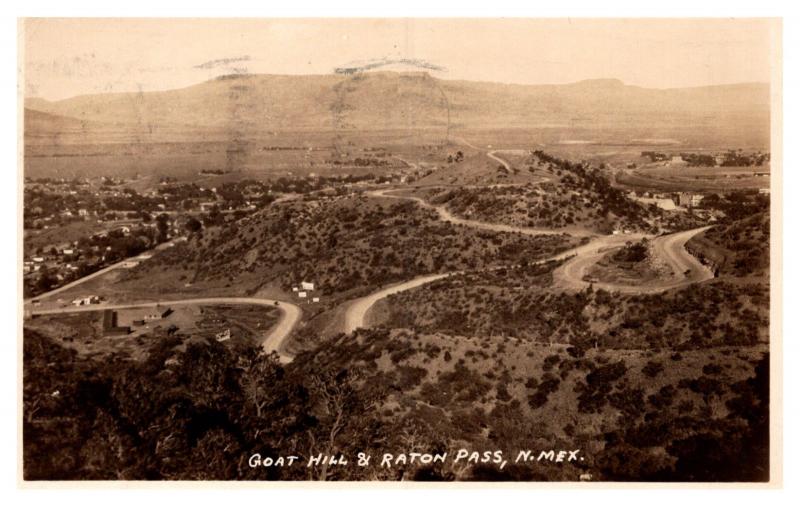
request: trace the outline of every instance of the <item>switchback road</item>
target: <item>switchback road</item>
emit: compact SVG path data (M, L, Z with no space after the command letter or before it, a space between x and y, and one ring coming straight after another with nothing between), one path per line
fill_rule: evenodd
M655 238L652 242L652 251L674 271L671 279L639 285L630 285L607 283L592 283L595 287L623 293L656 293L713 278L713 273L686 251L685 244L691 237L711 227L704 227ZM570 259L554 272L554 285L568 289L583 289L591 284L583 279L589 269L609 251L650 236L636 233L601 236L593 236L590 242L538 262L542 263L554 260ZM462 273L459 271L422 276L385 288L350 303L345 312L344 332L349 333L360 327L365 327L367 314L378 301L397 293L415 288L448 276ZM371 197L384 197L413 200L424 207L436 210L442 220L479 229L534 235L549 234L559 234L564 232L510 226L463 219L454 216L442 206L435 206L418 197L390 195L388 189L366 192Z
M554 285L562 288L580 290L592 284L594 288L630 294L648 294L657 293L713 278L713 273L685 249L685 243L695 235L710 227L702 227L655 238L651 240L651 251L672 270L672 276L666 279L635 285L584 280L590 268L615 247L601 238L591 243L592 247L572 258L553 272ZM608 237L620 237L627 241L637 241L646 236L621 235ZM617 242L616 247L622 245Z
M548 229L544 228L524 227L520 227L509 225L462 218L454 215L443 205L438 206L431 204L419 197L395 195L388 192L397 190L387 189L366 192L367 196L412 200L416 202L422 207L436 211L442 221L449 222L458 225L463 225L473 228L498 232L514 233L518 233L526 235L554 235L569 234L575 236L591 236L591 232L578 230L574 231Z

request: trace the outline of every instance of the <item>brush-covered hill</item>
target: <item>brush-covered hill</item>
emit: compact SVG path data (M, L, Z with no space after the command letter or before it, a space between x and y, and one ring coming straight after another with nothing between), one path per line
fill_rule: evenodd
M459 188L429 189L424 191L425 197L434 204L444 205L457 216L492 223L500 223L513 226L570 230L588 230L605 234L624 229L647 231L655 230L655 221L663 216L660 210L645 206L631 199L621 190L612 186L607 176L597 168L556 158L539 150L530 152L525 156L505 157L512 161L507 168L501 165L483 170L486 176L495 175L494 185L482 186L467 185ZM524 183L514 182L527 175L539 181Z
M759 276L768 278L770 262L770 219L769 210L755 213L751 216L714 227L691 239L686 246L690 251L712 267L718 274L739 277Z
M140 361L116 356L84 357L33 331L26 330L24 342L23 471L27 480L80 479L414 480L545 481L767 481L769 474L769 359L765 349L727 349L672 352L668 350L624 352L522 344L500 337L469 338L395 330L375 329L335 337L284 366L251 348L236 349L213 340L201 342L180 334L151 341ZM349 465L308 465L310 457L320 454L343 456ZM273 464L284 455L283 465L250 466L254 453ZM447 454L440 460L421 460L421 454ZM370 456L369 466L356 465L359 454ZM300 457L294 465L286 466L287 455ZM531 461L519 460L520 452L531 452ZM478 451L476 461L464 457Z
M412 202L352 196L329 200L292 201L276 204L236 222L213 224L187 242L160 253L150 261L130 270L123 283L145 284L149 291L170 290L184 293L193 290L244 294L252 293L264 285L271 284L287 291L302 280L314 282L324 296L347 294L352 297L367 293L381 286L426 274L480 269L492 266L530 262L551 256L578 244L578 239L564 235L530 237L519 234L482 231L441 221L433 210L423 208Z
M517 85L437 79L426 73L369 72L350 75L244 75L226 76L185 88L166 91L85 95L54 102L28 98L26 107L40 112L115 125L124 125L146 131L177 127L190 128L235 129L245 136L277 130L377 129L444 128L448 125L466 128L549 127L555 126L636 127L714 126L760 132L769 128L769 85L756 83L680 89L650 89L626 85L614 79L585 81L566 85ZM38 124L29 124L30 129L44 127Z

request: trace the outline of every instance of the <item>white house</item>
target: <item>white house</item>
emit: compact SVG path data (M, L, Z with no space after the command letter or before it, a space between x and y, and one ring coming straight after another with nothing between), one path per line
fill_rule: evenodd
M301 281L301 287L303 290L312 291L314 290L314 283L308 282L303 281L302 283Z
M298 295L299 298L307 298L307 292L303 291L301 292L299 292Z

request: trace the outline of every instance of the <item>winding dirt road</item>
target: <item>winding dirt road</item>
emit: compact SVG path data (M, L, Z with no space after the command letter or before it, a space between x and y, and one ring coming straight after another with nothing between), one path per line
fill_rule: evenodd
M437 212L441 220L458 225L462 225L477 229L509 233L517 233L534 236L537 235L556 235L567 234L579 237L586 236L594 236L590 232L577 230L571 231L529 227L519 227L503 224L487 222L462 218L454 215L444 206L438 206L431 204L419 197L395 195L389 194L389 192L398 190L394 189L383 189L365 192L367 196L411 200L417 202L421 207L433 210Z
M565 289L581 290L591 285L598 289L629 294L648 294L657 293L713 278L713 273L685 249L685 243L695 235L711 227L703 227L654 238L651 242L651 250L673 270L672 277L656 282L651 281L641 285L588 281L584 279L591 267L610 251L629 241L637 241L647 236L640 234L601 237L589 244L585 250L558 268L553 273L554 284ZM620 238L622 240L610 241L606 238Z
M458 273L448 273L428 275L415 278L409 281L404 282L387 287L362 298L354 300L346 310L345 314L344 333L350 333L359 328L366 327L365 322L368 311L380 300L394 294L421 286L423 285Z
M407 281L392 285L364 297L352 301L345 311L344 333L349 333L359 328L367 326L366 321L369 310L380 300L397 293L415 288L449 276L463 274L465 271L454 271L450 272L420 276ZM579 254L587 249L592 247L593 243L589 243L563 252L548 258L533 263L537 264L567 258ZM510 267L505 265L491 268L486 270L497 270Z
M630 294L646 294L657 293L713 278L713 273L685 250L685 243L695 235L709 228L709 226L655 238L652 242L653 250L670 265L674 274L672 278L655 284L650 282L645 285L629 285L597 282L591 283L583 279L588 270L608 252L629 243L649 236L642 234L623 234L597 237L588 243L536 262L538 264L556 260L571 259L554 271L554 284L565 289L582 290L591 284L596 288ZM452 272L426 275L382 289L369 295L351 302L345 313L344 333L350 333L359 328L367 328L367 314L377 302L391 295L419 287L434 281L463 273L461 270Z
M497 150L493 151L491 151L487 152L487 156L491 159L500 163L507 171L511 172L511 167L509 163L505 160L496 156Z
M713 278L713 273L685 250L685 243L694 236L710 227L694 229L652 239L652 251L672 269L673 275L670 279L639 286L596 282L592 283L595 287L622 293L656 293ZM603 236L587 235L593 239L585 244L537 262L542 263L555 260L571 259L554 271L554 283L566 289L581 290L591 284L583 279L589 269L609 251L649 236L645 234L623 234ZM421 276L380 290L350 303L345 312L344 332L348 333L365 326L368 312L378 301L397 293L415 288L448 276L460 274L461 271ZM443 221L485 230L531 235L560 234L565 232L548 229L520 227L463 219L455 216L443 206L435 206L418 197L395 195L387 193L393 190L386 189L367 192L368 196L411 200L426 208L435 210ZM495 155L496 150L486 154L508 168L508 163Z
M415 278L411 280L393 285L351 302L345 313L344 333L349 333L361 327L366 327L367 313L379 301L391 295L415 288L449 276L463 274L465 271L454 271L452 272L426 275ZM569 249L550 257L530 263L534 264L542 264L550 261L566 259L572 257L581 258L588 255L592 255L599 247L604 249L622 246L634 237L643 237L643 235L619 235L615 236L602 236L589 243ZM491 268L486 270L496 270L513 266L505 265Z

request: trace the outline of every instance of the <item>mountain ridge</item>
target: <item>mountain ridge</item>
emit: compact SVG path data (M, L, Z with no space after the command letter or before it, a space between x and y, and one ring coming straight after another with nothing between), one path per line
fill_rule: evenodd
M628 85L617 79L590 79L567 84L530 85L437 79L426 72L377 71L348 75L334 74L297 76L264 74L228 75L174 90L80 95L59 101L25 98L26 109L95 123L121 125L150 130L170 126L221 128L250 132L300 128L346 130L442 127L446 125L465 128L494 126L531 127L547 124L580 124L585 126L646 125L656 124L709 126L734 122L737 129L768 125L770 100L769 85L764 83L742 83L685 88L655 89Z

